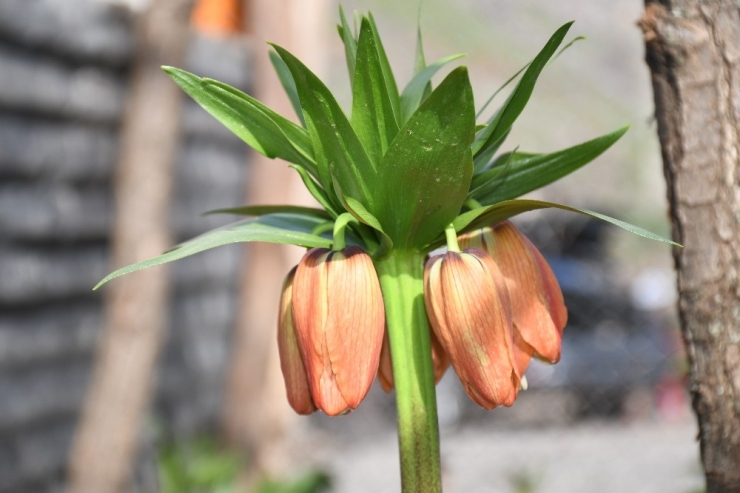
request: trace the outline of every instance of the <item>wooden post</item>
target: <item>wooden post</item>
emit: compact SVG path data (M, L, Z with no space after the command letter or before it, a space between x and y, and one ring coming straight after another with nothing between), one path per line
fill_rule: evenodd
M646 13L640 24L645 34L647 61L652 73L659 133L668 188L674 239L685 247L673 250L678 274L679 312L690 365L690 390L699 425L699 437L708 493L740 492L740 75L740 15L737 2L732 0L662 0L646 2Z
M92 382L84 407L71 453L69 468L69 491L76 493L109 493L123 491L128 481L140 436L141 423L148 407L156 361L166 327L169 302L167 272L162 267L122 277L106 287L106 324L99 345ZM190 0L157 0L136 20L136 47L132 79L122 127L119 158L115 178L115 222L112 243L113 267L118 267L160 254L170 246L169 220L172 166L177 144L181 92L160 69L162 64L181 65L187 40Z
M285 466L283 444L284 432L293 416L287 404L277 355L276 328L279 297L283 278L304 252L300 248L254 243L248 247L242 279L241 300L234 340L231 368L228 376L224 422L225 433L232 444L246 451L256 471L277 473ZM285 116L292 119L294 112L269 61L267 41L275 42L296 54L313 70L320 74L324 55L328 2L324 0L246 0L247 28L254 40L254 94L258 99ZM311 203L297 174L281 161L267 159L253 152L247 195L251 204Z

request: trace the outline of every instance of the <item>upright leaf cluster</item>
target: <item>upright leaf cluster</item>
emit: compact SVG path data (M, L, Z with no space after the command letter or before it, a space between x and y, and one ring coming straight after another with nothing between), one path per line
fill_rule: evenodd
M537 154L514 150L498 153L517 119L524 110L545 67L580 37L562 46L572 23L561 26L532 60L496 91L478 111L478 116L510 82L517 81L512 91L491 117L477 124L472 86L465 66L454 67L435 88L431 77L463 55L452 55L426 65L420 29L418 34L413 76L400 92L372 14L355 16L352 27L341 9L338 33L343 43L352 93L351 111L348 117L326 85L304 64L284 48L274 45L269 56L298 117L298 125L250 96L223 83L171 67L163 69L193 99L251 147L265 156L289 162L322 209L275 205L226 209L218 211L256 216L195 238L156 258L120 269L104 279L101 284L119 275L167 262L226 243L252 241L296 244L307 247L332 245L329 233L336 218L349 211L358 221L349 225L349 239L379 259L394 250L425 252L444 244L444 228L452 223L459 233L533 209L555 207L597 217L651 239L667 241L637 227L593 212L541 201L522 200L518 197L566 176L599 156L626 132L627 127L556 152Z

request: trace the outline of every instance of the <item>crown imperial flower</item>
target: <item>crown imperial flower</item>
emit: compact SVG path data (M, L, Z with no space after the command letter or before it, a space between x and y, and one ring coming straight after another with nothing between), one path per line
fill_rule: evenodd
M511 301L515 348L515 357L519 372L523 373L533 356L550 363L556 363L560 360L562 331L567 321L567 312L558 282L544 257L525 235L520 232L510 221L504 221L494 226L485 228L459 236L458 240L461 248L473 247L485 250L495 262L503 275Z
M293 282L292 314L298 342L305 366L309 388L316 407L332 417L355 409L365 397L377 372L385 321L384 307L379 282L371 259L360 247L350 246L340 251L318 248L309 250L298 265Z
M536 248L508 222L468 234L464 234L534 209L557 208L601 219L647 238L672 243L647 231L601 214L556 203L518 198L563 177L600 155L626 132L626 127L568 148L546 153L499 151L529 99L541 72L572 42L562 46L572 23L561 26L524 68L477 108L466 66L453 67L438 85L431 81L439 69L461 57L456 54L427 64L419 31L413 76L403 87L398 85L372 15L357 15L354 29L341 10L338 32L344 44L353 100L347 114L325 84L300 59L276 44L270 58L300 121L294 122L249 95L223 83L171 67L163 68L184 91L258 153L289 162L321 208L266 204L218 210L250 217L194 238L154 258L120 268L103 279L96 288L118 276L179 259L225 244L256 241L311 247L283 287L277 337L289 403L302 415L319 409L332 416L355 410L367 393L376 374L384 388L396 387L403 491L441 492L438 433L434 385L451 363L471 398L486 409L513 404L532 356L554 363L560 358L561 335L567 316L561 293L552 271ZM489 118L477 119L508 83L513 83L511 92ZM447 241L449 253L424 262L425 257ZM381 356L386 325L398 373L393 374L388 341ZM461 252L457 234L464 247L479 246Z
M468 395L477 403L488 410L500 405L511 406L515 400L520 386L520 374L515 364L513 353L513 334L510 301L503 276L489 255L480 249L471 248L460 252L451 252L431 258L426 264L424 285L425 303L432 328L449 358Z

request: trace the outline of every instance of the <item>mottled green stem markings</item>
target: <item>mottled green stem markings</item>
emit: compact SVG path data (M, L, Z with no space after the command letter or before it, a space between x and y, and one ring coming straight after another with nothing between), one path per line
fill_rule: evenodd
M389 255L375 262L377 268L383 293L393 366L394 385L396 389L402 485L402 493L430 493L441 492L439 437L434 376L431 352L429 328L423 296L424 254L416 251L394 251Z

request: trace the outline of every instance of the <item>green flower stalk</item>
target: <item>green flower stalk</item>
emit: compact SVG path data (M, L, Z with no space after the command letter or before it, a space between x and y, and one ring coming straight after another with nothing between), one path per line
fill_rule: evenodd
M466 67L454 67L435 88L430 80L445 65L460 58L457 54L427 65L418 35L414 76L400 91L372 16L360 16L353 30L340 8L339 35L344 44L353 98L348 118L324 83L290 52L274 44L271 59L301 123L297 125L246 94L220 82L167 66L163 69L195 101L259 153L289 162L321 207L268 205L219 210L248 217L183 243L160 256L119 269L102 280L97 287L119 276L230 243L258 241L298 245L310 249L284 284L277 332L289 403L300 415L320 410L333 416L357 408L377 374L384 389L396 391L403 493L441 491L435 384L451 363L472 400L486 408L512 404L526 381L523 374L532 356L554 363L560 358L560 337L567 318L558 284L540 253L506 219L534 209L558 208L601 219L649 239L673 243L642 229L600 214L555 203L518 198L575 171L601 154L626 132L626 127L576 146L550 153L500 152L515 121L526 106L541 72L560 53L571 22L558 29L539 53L505 85L519 79L493 116L479 123ZM447 244L448 254L425 261L430 252Z

